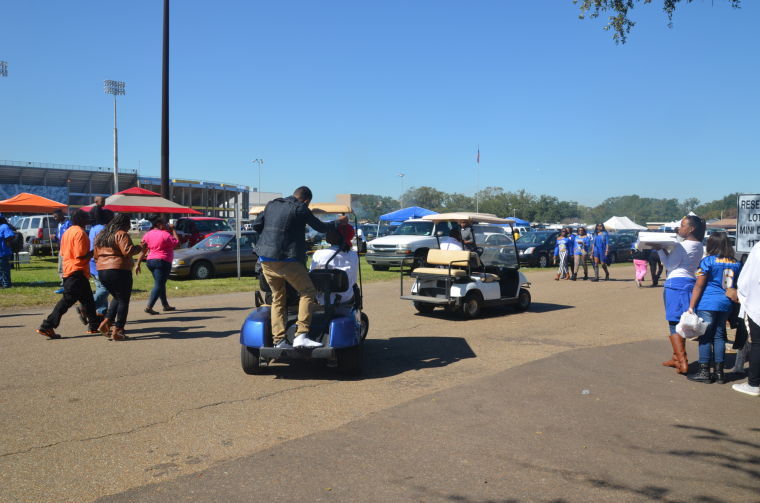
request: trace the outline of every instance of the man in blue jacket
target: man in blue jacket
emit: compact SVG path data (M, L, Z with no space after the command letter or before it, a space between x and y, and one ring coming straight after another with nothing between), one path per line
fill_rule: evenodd
M337 225L348 222L346 216L339 217L336 222L325 223L316 218L308 208L312 198L312 191L307 187L303 186L296 189L292 196L275 199L269 202L253 223L253 229L260 234L256 247L264 276L272 291L271 321L274 347L286 348L290 347L286 339L286 318L287 312L286 283L291 285L300 295L296 335L292 347L319 347L323 345L308 338L313 309L316 304L316 291L306 268L306 247L305 238L306 224L321 234L332 230L337 231Z

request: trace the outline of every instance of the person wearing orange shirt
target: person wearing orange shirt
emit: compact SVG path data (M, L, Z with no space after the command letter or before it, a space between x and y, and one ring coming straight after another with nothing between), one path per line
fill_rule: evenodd
M81 210L76 210L71 217L72 226L63 233L60 245L60 254L62 258L63 280L63 286L64 290L62 298L58 301L53 310L36 331L40 334L52 339L57 339L62 337L54 331L59 326L62 316L77 302L81 303L88 322L88 334L99 333L94 301L89 281L89 261L91 255L89 238L85 229L89 222L89 217L87 213Z

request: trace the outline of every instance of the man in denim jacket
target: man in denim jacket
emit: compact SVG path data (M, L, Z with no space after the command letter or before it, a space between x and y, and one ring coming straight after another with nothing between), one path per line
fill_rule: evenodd
M259 214L253 225L253 229L260 234L256 247L264 276L272 291L271 318L273 341L276 347L285 348L290 347L286 339L286 318L287 312L286 283L290 284L300 295L296 335L292 347L320 347L322 344L308 338L313 309L316 304L316 290L305 267L306 257L305 230L307 225L319 232L325 233L331 230L337 230L337 225L348 221L346 216L339 217L336 222L325 223L316 218L308 208L312 198L312 191L307 187L303 186L296 189L292 196L274 199L267 204L263 212Z

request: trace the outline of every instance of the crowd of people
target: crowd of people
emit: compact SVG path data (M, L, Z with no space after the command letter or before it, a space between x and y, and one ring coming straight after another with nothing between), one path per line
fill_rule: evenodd
M159 299L165 312L176 310L168 302L166 296L166 285L174 251L179 242L173 229L167 226L162 216L152 218L152 229L142 237L141 245L135 245L129 233L131 227L129 214L112 212L97 202L88 213L80 209L75 210L69 219L59 220L59 269L62 280L61 298L36 331L52 340L62 337L56 331L64 314L74 305L89 334L103 334L108 340L119 341L129 339L125 332L133 287L133 274L140 274L141 264L145 260L154 278L154 285L144 312L151 314L159 314L152 308ZM91 277L95 286L94 295L90 285ZM139 254L136 264L133 258Z

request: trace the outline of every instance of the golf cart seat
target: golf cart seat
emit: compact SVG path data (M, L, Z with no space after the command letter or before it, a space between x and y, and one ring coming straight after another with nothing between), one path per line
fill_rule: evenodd
M469 276L469 271L472 255L477 255L468 251L462 250L450 250L430 249L427 254L426 263L433 267L420 267L413 270L411 274L414 277L422 275L429 275L452 276L458 278Z

